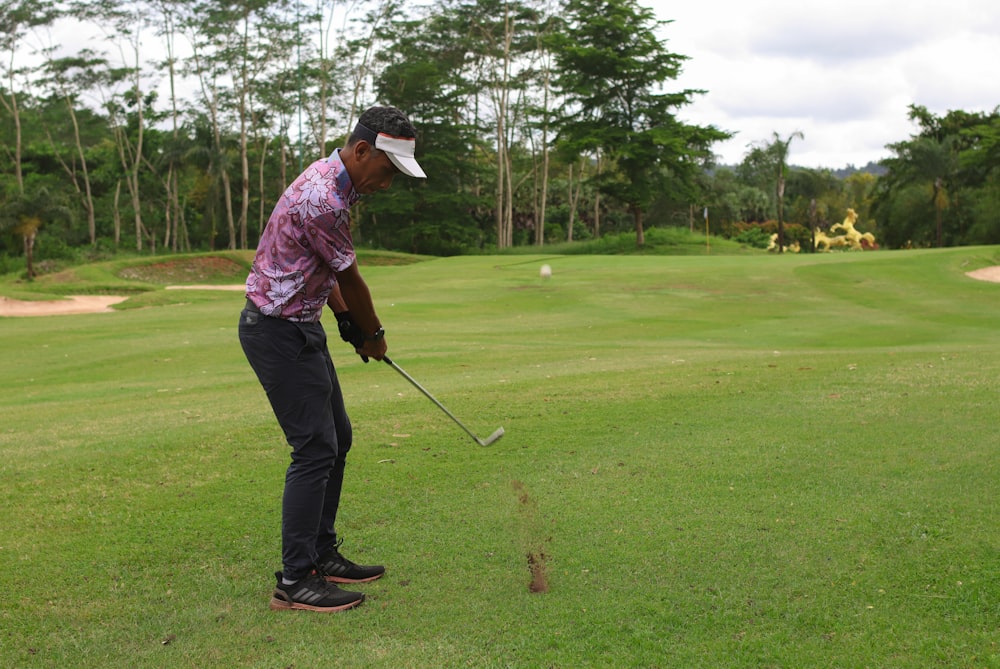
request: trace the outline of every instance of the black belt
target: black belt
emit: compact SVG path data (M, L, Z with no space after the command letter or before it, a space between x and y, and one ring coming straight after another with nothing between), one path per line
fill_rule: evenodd
M259 308L251 299L247 298L246 302L245 309L250 312L261 314L261 312Z

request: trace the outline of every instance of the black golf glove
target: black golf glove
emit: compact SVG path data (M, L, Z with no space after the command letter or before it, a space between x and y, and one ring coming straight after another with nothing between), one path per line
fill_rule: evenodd
M350 312L334 313L338 323L339 332L342 339L356 348L360 348L364 346L365 340L364 334L351 318Z

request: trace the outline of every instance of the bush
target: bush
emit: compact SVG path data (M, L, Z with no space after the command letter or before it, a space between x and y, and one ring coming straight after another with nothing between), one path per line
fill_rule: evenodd
M766 249L770 244L770 234L759 227L751 227L743 230L731 238L732 240L754 248Z
M767 248L771 242L771 236L778 233L778 224L776 220L770 220L759 223L736 222L727 227L726 232L730 239L756 248ZM808 248L811 242L811 234L808 227L795 223L784 223L784 246L789 246L796 241L804 248Z

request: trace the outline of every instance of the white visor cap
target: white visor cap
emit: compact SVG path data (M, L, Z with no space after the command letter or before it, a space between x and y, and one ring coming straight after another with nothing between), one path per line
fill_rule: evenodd
M379 132L373 146L387 154L393 164L403 173L411 177L426 178L426 174L414 158L415 144L415 138L398 137Z

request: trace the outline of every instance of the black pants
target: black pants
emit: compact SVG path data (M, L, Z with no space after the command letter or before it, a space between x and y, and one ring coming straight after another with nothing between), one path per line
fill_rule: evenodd
M346 457L352 443L352 431L334 366L328 350L325 331L320 323L297 323L261 315L251 304L240 314L239 337L244 352L265 391L279 423L292 450L291 461L286 473L282 512L282 547L283 575L291 580L307 576L320 555L336 543L335 523L341 494Z

